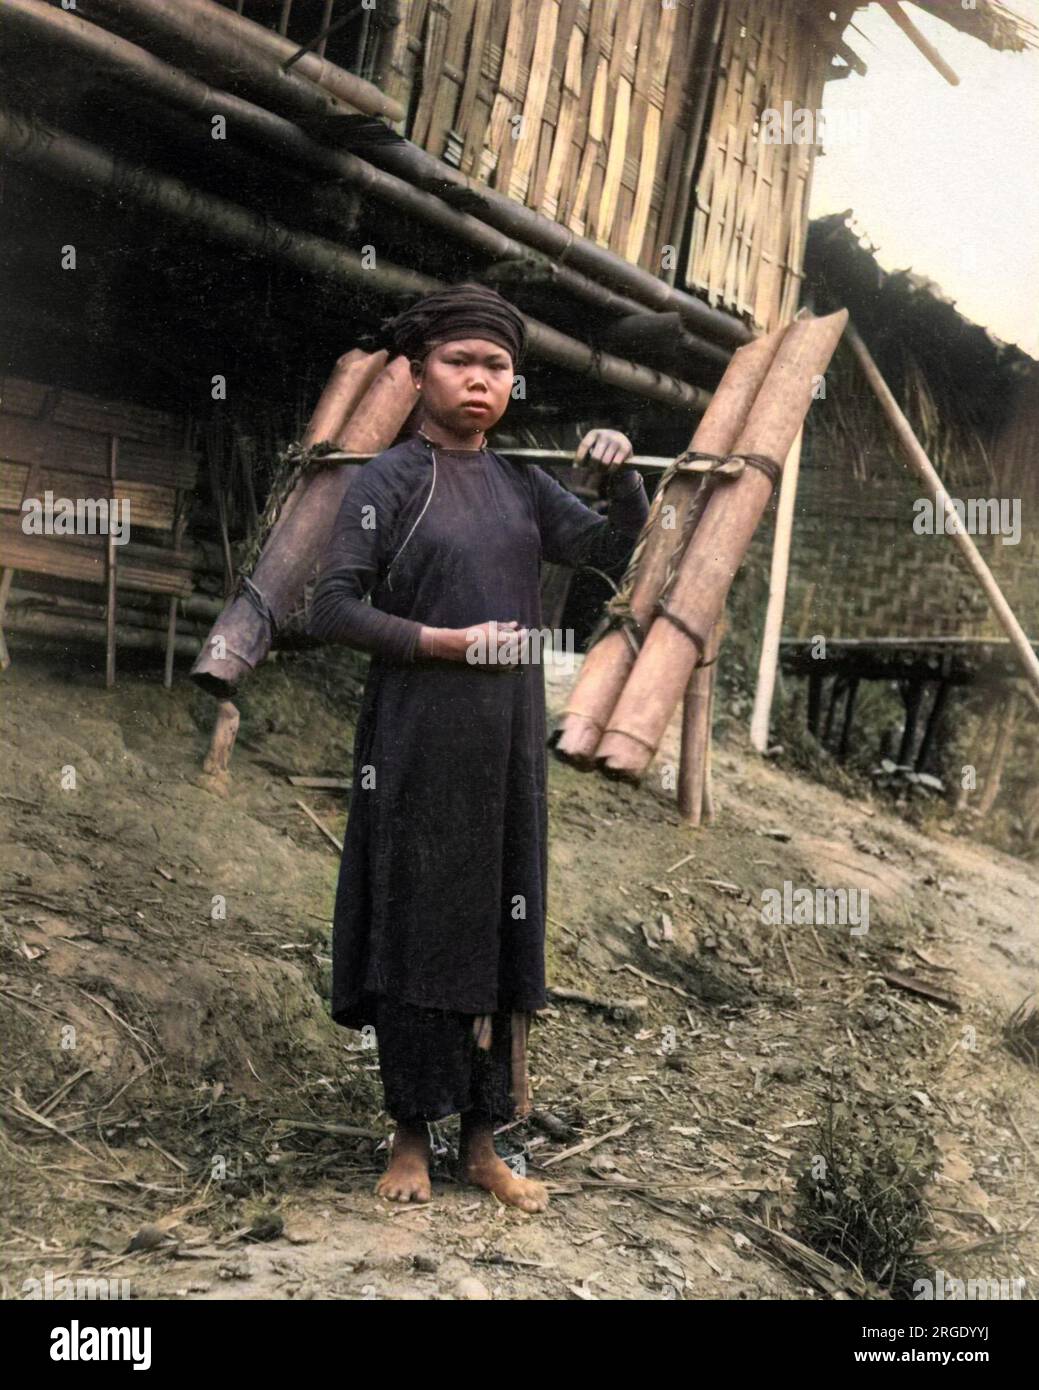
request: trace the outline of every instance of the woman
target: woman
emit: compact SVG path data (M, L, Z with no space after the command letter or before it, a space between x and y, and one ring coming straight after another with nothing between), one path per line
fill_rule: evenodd
M548 1203L544 1185L515 1175L494 1150L493 1127L527 1111L526 1046L530 1015L545 1005L544 950L547 871L546 733L543 672L522 641L528 629L541 629L539 563L612 565L627 558L649 510L641 478L634 469L616 469L632 452L623 434L596 430L581 445L612 473L609 517L593 512L540 468L509 461L486 448L486 432L503 417L525 345L525 321L506 300L489 288L464 283L424 299L388 324L395 352L407 355L422 404L418 434L363 464L340 508L312 600L308 631L320 638L348 643L372 654L355 737L353 785L334 913L332 1018L348 1028L375 1027L387 1111L396 1123L390 1163L375 1191L396 1201L430 1200L428 1122L461 1113L461 1175L511 1205L538 1212Z

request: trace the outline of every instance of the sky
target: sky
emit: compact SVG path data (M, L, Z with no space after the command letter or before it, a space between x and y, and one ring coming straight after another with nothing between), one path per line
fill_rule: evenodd
M811 203L812 218L853 208L853 228L868 235L885 270L911 268L935 281L963 315L1039 358L1039 52L997 53L909 3L906 12L961 79L958 86L948 85L878 4L857 12L843 38L870 69L865 77L855 75L825 84L824 105L827 123L842 122L826 136L827 153L816 161ZM1009 0L1009 7L1039 25L1039 0Z

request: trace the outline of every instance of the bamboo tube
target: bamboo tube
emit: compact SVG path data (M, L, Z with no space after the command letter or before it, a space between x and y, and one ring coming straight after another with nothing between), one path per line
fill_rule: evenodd
M306 480L305 489L288 515L281 516L273 527L250 579L269 607L276 622L291 610L316 564L330 534L342 500L357 470L351 465L322 468ZM264 660L270 649L272 635L266 620L244 592L232 600L212 629L190 675L201 688L221 699L233 695L240 679ZM406 358L400 355L384 366L339 435L339 446L350 453L377 454L390 445L413 407L416 392ZM386 363L387 353L374 354L379 365Z
M301 442L305 448L322 441L335 442L340 432L371 384L378 369L375 357L355 348L341 356L337 361L306 428ZM363 362L365 370L358 370Z
M158 35L208 55L236 75L249 73L254 81L263 81L267 90L287 100L297 100L300 111L334 111L338 100L352 109L395 122L405 118L401 105L361 78L311 53L299 58L287 74L280 66L297 53L299 45L259 24L235 15L211 0L176 0L175 4L155 4L153 0L92 0L92 9L109 17L115 25L130 25L148 35Z
M705 635L693 640L661 615L653 623L597 750L597 758L608 775L638 781L651 761L706 641ZM729 587L773 491L769 478L749 464L741 476L716 488L682 558L668 602L671 609L693 633L708 634L721 613ZM784 459L812 401L812 378L825 369L847 322L846 310L825 317L797 319L788 329L732 452L762 455L776 461Z
M381 358L354 348L339 358L316 406L301 441L305 448L319 442L331 442L339 447L339 441L348 422L384 363ZM287 518L306 489L307 480L301 477L281 505L280 519Z
M89 64L96 75L110 77L122 93L138 96L208 121L215 115L224 115L232 141L242 135L262 150L264 157L278 156L340 183L345 183L474 248L492 260L528 260L534 273L543 271L555 286L619 319L636 314L642 321L669 317L646 312L645 306L536 251L514 238L352 154L316 143L288 120L239 97L213 89L118 35L37 0L4 0L4 26L50 45ZM677 340L681 349L704 360L725 362L732 352L685 332Z
M932 494L936 504L942 506L945 514L945 528L962 553L967 565L978 581L1017 655L1025 676L1034 689L1039 690L1039 659L991 571L972 540L964 529L937 472L891 392L861 337L852 324L848 330L849 342L892 427L909 465Z
M756 751L767 752L770 716L777 672L788 576L790 550L803 435L803 430L799 430L784 463L776 520L770 571L769 592L750 729L751 742Z
M691 826L699 826L703 815L706 778L711 736L709 720L717 658L721 643L722 618L711 628L704 654L704 660L692 672L684 699L680 762L677 791L680 816Z
M562 760L584 769L594 766L594 755L636 657L630 642L623 632L615 628L598 641L585 656L582 668L562 715L553 751ZM737 350L690 442L690 450L724 456L729 453L745 423L786 331L777 330ZM649 625L655 605L682 538L682 522L704 475L678 473L669 484L664 502L676 510L673 518L662 510L643 550L630 601L633 615L643 630Z

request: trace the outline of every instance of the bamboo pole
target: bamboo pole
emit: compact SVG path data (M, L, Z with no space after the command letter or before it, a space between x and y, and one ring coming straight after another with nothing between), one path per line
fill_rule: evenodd
M4 0L5 26L89 63L94 74L111 78L120 91L176 108L209 123L216 114L225 117L230 142L244 136L269 158L274 154L338 183L344 183L481 252L493 261L527 260L533 276L542 275L556 287L620 320L637 314L642 320L668 317L661 314L648 314L644 305L618 293L468 214L457 210L436 197L346 151L334 149L312 140L290 121L237 96L214 89L118 35L36 0ZM705 360L725 362L732 352L685 331L678 340L681 348Z
M335 112L342 102L354 110L396 122L405 118L401 105L359 77L311 53L299 58L287 74L281 65L299 51L297 44L253 21L235 15L211 0L178 0L172 4L156 4L154 0L91 0L91 9L109 17L116 26L126 25L152 36L157 34L200 53L210 53L230 74L250 74L278 99L296 102L298 112Z
M597 750L597 758L607 775L638 781L651 761L706 642L706 637L722 612L727 593L772 493L772 482L760 469L748 465L740 477L716 488L680 562L667 605L686 630L661 615L653 623ZM789 326L732 453L769 458L779 469L811 405L813 377L825 369L847 321L846 310L825 317L797 319Z
M951 85L958 86L961 79L898 4L890 0L883 7L897 26L910 40L918 50L945 80Z
M130 165L75 137L46 128L8 110L0 112L0 144L4 144L6 157L32 165L55 178L107 190L120 199L128 196L160 213L235 246L246 246L259 255L275 255L334 286L384 294L416 296L447 288L444 282L383 261L376 267L366 267L359 253L326 239L290 229L217 196L198 191L176 179ZM682 408L702 411L710 400L709 392L647 367L605 354L525 315L530 355L620 388Z
M371 162L443 197L454 198L463 189L473 216L582 271L614 289L626 290L644 307L677 310L692 329L717 342L733 346L750 341L754 334L742 322L667 284L649 272L548 218L452 167L401 136L392 142L365 144ZM208 6L200 24L193 23L191 15L178 16L179 5L156 6L149 0L93 0L120 32L164 37L180 55L187 54L197 68L200 58L213 80L224 81L223 73L234 72L236 84L267 106L291 118L336 115L336 100L293 73L274 73L238 34L230 34L215 28L221 9L205 0L191 0L191 4ZM261 29L276 41L279 36Z
M708 736L706 742L702 796L702 822L708 825L714 823L716 810L713 786L713 732L715 705L717 686L717 665L711 668L707 717Z
M943 507L946 533L951 534L967 565L978 581L1017 655L1024 674L1033 688L1039 691L1039 659L991 571L972 540L964 529L939 476L880 372L868 349L853 325L849 325L848 334L850 344L895 434L910 467L932 494L936 505Z
M37 610L23 612L13 609L4 620L7 632L54 640L86 641L92 644L108 641L108 622L104 616L85 616L72 612ZM131 648L166 653L168 637L165 628L126 620L122 615L114 628L114 640L119 648ZM174 640L174 649L177 656L195 657L199 650L199 639L185 633L177 633Z
M684 698L679 772L677 792L680 816L692 827L700 826L703 815L711 736L710 718L716 662L721 644L723 619L719 619L711 630L701 663L693 670Z
M560 720L553 746L556 756L586 770L594 765L595 752L636 657L628 637L617 628L604 635L588 652ZM753 404L783 339L785 330L777 330L737 350L691 440L690 450L722 456L728 454L745 424ZM648 534L630 599L632 615L642 630L647 630L662 587L674 565L683 536L683 521L703 480L703 474L679 473L672 479L656 513L656 522Z
M762 754L768 750L769 723L777 672L788 577L790 551L803 433L803 429L798 431L784 464L777 511L770 572L769 590L750 731L751 745Z

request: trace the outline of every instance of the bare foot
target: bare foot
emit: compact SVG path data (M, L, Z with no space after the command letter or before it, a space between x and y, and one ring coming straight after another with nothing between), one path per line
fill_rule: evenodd
M376 1195L395 1201L428 1202L431 1198L431 1184L429 1174L430 1153L428 1131L425 1125L414 1127L401 1124L394 1135L390 1164L375 1188Z
M493 1127L489 1121L471 1121L463 1117L462 1124L460 1167L464 1180L492 1193L502 1202L530 1213L544 1211L549 1201L547 1188L538 1181L518 1177L498 1155L493 1146Z

